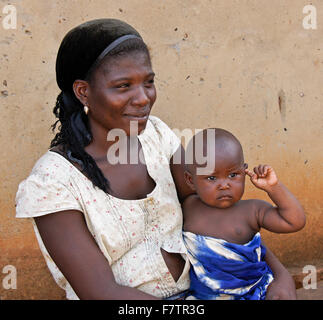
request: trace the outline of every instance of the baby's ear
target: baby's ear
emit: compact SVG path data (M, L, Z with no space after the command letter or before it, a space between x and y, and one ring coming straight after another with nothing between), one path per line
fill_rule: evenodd
M189 171L185 170L184 173L184 178L187 185L194 191L195 191L195 187L193 182L193 178L191 173Z
M243 167L244 169L248 169L248 164L246 163L244 163Z

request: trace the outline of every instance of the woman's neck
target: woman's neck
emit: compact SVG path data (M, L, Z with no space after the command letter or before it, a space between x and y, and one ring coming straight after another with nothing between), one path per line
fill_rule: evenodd
M94 126L91 128L92 136L92 140L90 144L85 147L85 151L92 156L95 161L107 160L112 163L116 162L125 164L133 163L138 156L140 149L140 144L137 136L127 136L126 133L118 131L114 132L108 131L98 126ZM109 157L111 157L111 161L109 161Z

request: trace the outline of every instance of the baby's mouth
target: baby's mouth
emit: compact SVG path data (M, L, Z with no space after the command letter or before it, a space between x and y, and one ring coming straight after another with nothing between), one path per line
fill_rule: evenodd
M217 196L217 200L231 200L232 198L232 196L230 195L222 195L218 197Z

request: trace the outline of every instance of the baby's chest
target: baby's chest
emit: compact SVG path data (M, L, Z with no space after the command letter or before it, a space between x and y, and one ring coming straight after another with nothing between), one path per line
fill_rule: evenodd
M205 230L203 234L235 243L243 244L251 240L255 233L250 226L248 219L240 212L225 212L225 211L220 214L218 213L211 214L213 213L206 214L202 219L202 222L200 228Z

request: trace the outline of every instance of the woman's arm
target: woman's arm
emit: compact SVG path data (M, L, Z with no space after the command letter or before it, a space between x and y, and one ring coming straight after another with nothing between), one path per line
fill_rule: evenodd
M99 248L87 227L82 213L74 210L72 211L63 211L42 216L34 219L44 244L52 259L68 281L77 295L81 299L94 299L98 300L109 299L117 299L152 300L157 298L147 294L137 289L118 285L115 280L110 266L108 261Z
M274 254L266 247L266 253L265 260L266 262L274 273L274 280L268 288L266 298L268 300L296 300L296 290L294 280L286 269L280 262Z
M182 145L180 145L180 146L170 160L170 167L173 178L176 188L178 197L180 202L183 203L185 199L186 198L190 195L194 193L195 193L187 184L184 177L185 167L185 153L184 149Z

